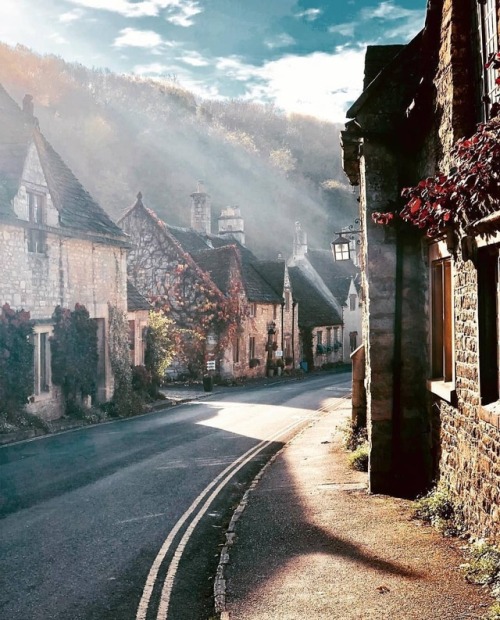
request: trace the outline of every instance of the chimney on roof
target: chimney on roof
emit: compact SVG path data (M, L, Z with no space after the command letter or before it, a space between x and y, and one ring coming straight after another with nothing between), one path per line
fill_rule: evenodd
M225 238L232 238L239 242L243 247L245 244L244 221L238 206L233 207L229 206L227 208L222 210L218 219L218 235Z
M301 224L298 220L295 224L295 230L293 244L293 258L299 258L304 257L307 253L307 236L306 232L301 229Z
M198 181L197 187L197 191L190 195L192 201L191 206L191 227L198 232L205 234L211 234L211 213L210 196L205 191L204 185L203 181Z
M30 94L26 94L23 99L22 105L23 103L23 105L22 109L24 114L31 119L34 117L34 109L33 98Z

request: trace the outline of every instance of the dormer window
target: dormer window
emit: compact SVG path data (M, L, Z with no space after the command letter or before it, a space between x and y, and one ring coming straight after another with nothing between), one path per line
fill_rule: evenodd
M28 196L29 218L30 223L39 224L45 224L46 220L45 207L45 197L43 194L39 194L28 192Z
M32 192L28 192L28 212L29 222L34 226L28 230L28 251L33 253L42 254L46 253L47 249L46 236L46 232L38 228L46 223L46 202L45 195Z

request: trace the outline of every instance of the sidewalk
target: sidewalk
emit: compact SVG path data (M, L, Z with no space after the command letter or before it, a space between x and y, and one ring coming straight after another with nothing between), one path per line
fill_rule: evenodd
M462 560L459 541L443 538L433 529L410 519L409 502L380 495L369 495L366 490L366 474L347 469L340 428L349 417L350 400L343 409L331 412L301 434L283 450L248 497L248 504L236 525L236 541L229 549L229 564L225 565L226 593L224 617L233 620L452 620L481 618L492 601L484 590L465 583L458 568Z

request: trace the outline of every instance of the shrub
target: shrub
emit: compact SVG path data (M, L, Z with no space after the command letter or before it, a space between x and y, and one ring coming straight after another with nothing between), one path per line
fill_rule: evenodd
M8 433L20 430L39 429L48 432L49 428L46 422L38 416L21 410L16 411L4 411L0 413L0 433Z
M350 454L348 458L348 465L353 469L357 471L368 472L369 456L369 446L367 442L365 442Z
M479 541L469 548L469 561L461 567L467 582L479 585L488 585L497 590L497 594L500 594L500 550L484 541Z
M54 384L61 386L65 401L65 408L70 410L74 403L80 402L82 398L88 395L94 395L97 383L97 368L98 360L97 337L97 323L91 319L85 306L76 304L73 312L60 306L56 307L53 314L54 324L54 333L51 339L52 367L52 379Z
M145 366L151 377L151 381L157 386L163 383L167 368L171 364L175 354L176 342L176 337L174 326L174 322L159 311L151 311L149 314L149 320L146 338Z
M500 602L495 602L494 604L490 606L486 614L483 618L483 620L500 620Z
M250 368L254 368L260 365L260 359L256 358L252 358L249 362L249 366Z
M452 536L456 536L464 529L460 510L459 506L455 504L448 487L443 484L439 484L432 490L424 496L415 501L414 506L413 517L419 519L432 525L438 529L443 535Z
M26 403L28 398L33 392L33 346L29 340L33 332L29 313L22 310L16 311L12 310L8 304L3 304L0 313L0 411L12 413L22 408Z

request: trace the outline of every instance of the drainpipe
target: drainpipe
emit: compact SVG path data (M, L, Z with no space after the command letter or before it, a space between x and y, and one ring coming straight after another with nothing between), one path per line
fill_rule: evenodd
M401 480L402 434L401 382L402 350L402 321L403 287L404 248L401 230L396 232L396 256L395 289L394 334L393 359L392 413L392 477L394 485L399 489Z
M297 301L296 303L295 299L292 303L292 335L291 339L292 349L292 368L295 369L295 333L294 329L295 321L295 309Z

